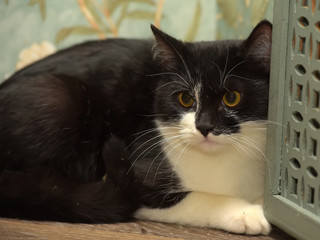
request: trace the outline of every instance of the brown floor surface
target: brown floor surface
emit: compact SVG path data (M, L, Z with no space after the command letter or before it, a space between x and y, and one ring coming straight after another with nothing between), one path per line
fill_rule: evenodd
M7 240L36 240L34 239L53 240L55 239L60 240L82 239L89 240L144 240L148 239L155 240L202 240L206 239L241 240L247 239L254 240L289 240L294 239L274 226L270 236L249 236L232 234L217 230L176 225L144 221L140 221L128 223L110 224L73 224L54 222L41 222L5 219L0 219L0 239Z

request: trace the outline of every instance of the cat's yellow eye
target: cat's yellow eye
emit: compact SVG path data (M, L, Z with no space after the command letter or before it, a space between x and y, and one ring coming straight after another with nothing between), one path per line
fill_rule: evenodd
M226 92L222 99L224 104L228 107L236 107L240 102L241 98L241 94L237 91L231 90L233 91L230 91Z
M187 93L185 92L180 92L178 96L178 100L181 106L186 107L184 108L189 108L193 106L194 100L194 98Z

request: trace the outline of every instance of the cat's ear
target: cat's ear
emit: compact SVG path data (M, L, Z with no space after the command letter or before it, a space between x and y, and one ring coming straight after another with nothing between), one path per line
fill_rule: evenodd
M269 21L265 20L263 20L255 27L248 38L244 41L245 53L247 59L254 62L256 65L267 73L270 71L271 48L272 44L272 25Z
M175 66L179 61L180 58L181 60L181 52L180 54L181 49L184 45L183 42L176 39L163 32L157 28L153 25L151 25L151 29L154 35L155 39L155 41L153 49L153 55L154 59L160 63L163 67L167 68L171 68Z

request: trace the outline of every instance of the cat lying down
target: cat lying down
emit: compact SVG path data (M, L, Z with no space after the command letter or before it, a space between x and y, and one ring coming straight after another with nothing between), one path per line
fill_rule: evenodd
M94 223L111 223L134 220L134 218L216 228L231 232L245 234L269 234L270 226L263 214L263 199L266 158L265 153L272 26L268 21L261 21L247 39L191 43L180 41L151 26L155 40L112 39L101 41L91 41L62 50L17 72L0 86L0 216L13 218Z

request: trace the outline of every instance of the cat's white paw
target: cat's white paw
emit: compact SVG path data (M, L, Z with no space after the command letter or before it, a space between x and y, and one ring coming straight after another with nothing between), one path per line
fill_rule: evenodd
M246 234L253 235L257 235L261 234L266 235L270 233L271 227L264 215L262 207L259 205L252 205L240 210L234 211L226 215L222 222L222 227L224 230L236 233Z

